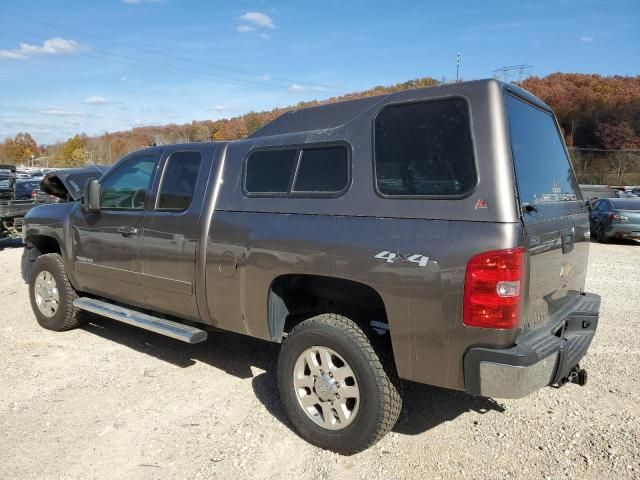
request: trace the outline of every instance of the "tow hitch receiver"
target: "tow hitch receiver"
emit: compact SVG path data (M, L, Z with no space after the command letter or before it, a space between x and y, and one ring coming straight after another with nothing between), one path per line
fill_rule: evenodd
M565 377L559 382L558 387L565 385L568 383L574 383L580 386L585 386L587 382L587 370L583 369L578 365L571 369L567 376Z

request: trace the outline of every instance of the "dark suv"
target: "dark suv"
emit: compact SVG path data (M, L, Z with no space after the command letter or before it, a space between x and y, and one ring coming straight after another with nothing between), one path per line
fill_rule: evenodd
M314 444L347 454L367 448L393 427L401 410L400 378L491 397L520 398L548 385L585 384L587 373L577 365L590 345L598 320L599 296L584 292L589 243L589 221L557 122L548 106L524 90L492 79L403 92L290 111L241 141L173 145L144 149L127 155L97 180L87 182L83 201L36 207L25 219L23 272L37 321L45 328L62 331L80 325L83 309L191 343L205 340L210 328L224 329L282 344L278 365L278 385L283 406L300 435Z

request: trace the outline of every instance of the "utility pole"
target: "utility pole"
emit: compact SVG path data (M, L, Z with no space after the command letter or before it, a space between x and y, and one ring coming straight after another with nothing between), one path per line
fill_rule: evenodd
M458 52L456 58L456 83L459 82L459 70L461 62L461 54L462 53Z

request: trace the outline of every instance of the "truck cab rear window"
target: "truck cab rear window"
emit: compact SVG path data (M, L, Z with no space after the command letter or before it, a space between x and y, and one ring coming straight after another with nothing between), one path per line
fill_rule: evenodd
M201 162L201 154L198 152L176 152L170 156L164 168L161 185L159 191L156 209L159 210L182 211L186 210L190 205L194 195L196 183Z
M382 109L375 119L375 163L376 185L380 194L392 196L460 196L470 191L476 185L476 175L470 131L468 110L465 100L458 98L408 103L388 106Z
M247 158L245 176L245 189L248 194L285 196L292 195L297 196L309 194L316 195L327 194L331 195L341 192L347 187L349 174L347 150L342 146L336 147L306 148L301 149L297 148L255 151Z

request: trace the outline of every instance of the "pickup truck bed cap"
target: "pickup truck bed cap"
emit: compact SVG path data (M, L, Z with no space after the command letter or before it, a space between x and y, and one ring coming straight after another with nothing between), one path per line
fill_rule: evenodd
M551 109L546 104L526 91L512 84L507 84L494 79L479 80L406 90L383 95L374 96L350 100L344 100L317 106L298 108L286 112L247 137L249 139L302 132L306 132L330 129L340 127L365 114L373 117L377 111L374 107L382 103L388 104L397 101L405 101L416 91L432 93L433 98L448 96L464 96L468 92L486 89L488 84L493 82L516 92L521 96L545 109Z

